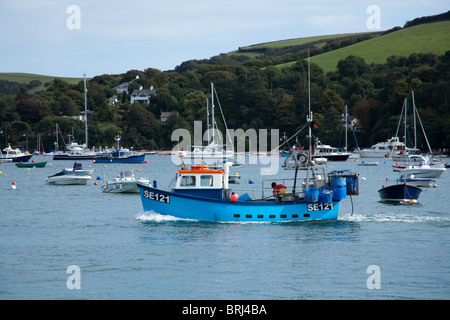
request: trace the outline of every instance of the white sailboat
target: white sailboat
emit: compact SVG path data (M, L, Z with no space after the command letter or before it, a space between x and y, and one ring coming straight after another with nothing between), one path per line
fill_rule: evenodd
M404 99L402 110L397 128L396 137L398 136L400 126L403 118L404 126L404 138L405 150L395 154L392 154L392 160L398 162L409 162L414 159L409 156L414 155L419 155L420 151L417 147L417 129L416 116L419 121L422 131L428 147L430 153L431 153L431 149L423 126L417 109L415 105L414 94L412 90L412 107L413 119L414 141L414 145L411 149L407 147L407 127L408 129L407 120L407 98ZM423 162L420 158L418 162Z
M417 129L416 116L419 121L428 149L431 155L431 148L417 109L415 105L414 92L412 91L413 126L414 132L414 148L405 148L404 153L393 155L392 160L399 162L407 162L407 166L399 172L405 177L408 177L412 175L418 178L439 178L446 169L445 167L439 166L433 166L428 157L420 154L420 152L417 147ZM405 98L402 111L401 116L404 114L404 133L405 147L407 140L407 99ZM401 117L399 123L396 136L397 136L402 118ZM394 170L399 167L397 165Z
M209 102L207 100L207 126L208 144L205 146L192 146L192 151L188 153L188 156L196 162L206 161L209 163L220 163L222 164L228 161L232 161L234 157L234 150L233 143L229 135L226 123L219 102L219 105L222 115L226 131L226 135L225 139L221 135L217 136L219 132L215 118L215 110L214 97L216 93L213 82L211 84L211 106L209 106ZM229 139L229 144L225 143L225 145L222 140L226 140ZM211 110L211 123L210 120L210 108Z
M84 120L85 124L85 143L81 145L75 142L69 142L69 146L66 146L67 151L61 153L59 152L54 154L53 160L92 160L97 157L97 153L94 151L89 149L88 144L88 120L87 99L86 76L84 73L84 92L85 110L84 112L85 116Z

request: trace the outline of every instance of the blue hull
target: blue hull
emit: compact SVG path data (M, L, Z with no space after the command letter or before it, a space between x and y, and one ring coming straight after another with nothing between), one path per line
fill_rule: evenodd
M411 200L417 200L423 190L416 186L403 183L404 184L391 185L378 190L381 201L386 202L407 202Z
M27 162L31 159L32 155L26 155L24 156L20 156L12 158L11 158L13 163L20 162ZM1 161L1 157L0 159Z
M110 157L99 157L95 159L95 163L144 163L145 157L145 153L144 155L134 156L120 158Z
M226 199L213 199L177 193L154 188L149 186L138 184L144 211L153 211L164 215L168 215L180 218L207 221L232 222L277 222L338 219L339 201L333 201L329 203L310 203L300 200L293 202L259 201L247 200L249 201L233 201Z

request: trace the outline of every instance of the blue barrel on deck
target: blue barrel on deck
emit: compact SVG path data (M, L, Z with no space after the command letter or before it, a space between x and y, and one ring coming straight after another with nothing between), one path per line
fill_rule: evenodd
M315 188L306 188L305 191L305 201L311 203L320 201L319 200L319 189Z
M333 192L331 188L325 187L323 187L319 189L319 202L322 203L331 203L333 198Z
M357 176L355 175L348 175L346 178L347 185L346 188L347 195L357 195L358 193L357 180Z
M333 192L333 200L339 200L346 199L347 190L346 189L346 178L340 177L332 177L330 180L330 185Z

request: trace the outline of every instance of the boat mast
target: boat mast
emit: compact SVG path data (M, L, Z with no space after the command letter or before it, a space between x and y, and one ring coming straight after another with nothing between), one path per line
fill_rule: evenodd
M214 85L215 84L211 83L211 113L212 131L212 139L213 147L215 144L215 126L214 109Z
M404 122L404 137L405 147L405 151L406 153L407 143L407 100L405 97L405 108L404 113L405 111Z
M348 135L348 112L347 108L348 108L346 104L345 106L345 152L347 153Z
M412 89L412 95L413 111L413 115L414 133L414 152L416 152L417 146L417 138L416 121L416 114L415 109L416 111L415 104L414 96L414 92Z
M207 130L208 144L210 141L210 127L209 114L210 116L209 109L209 101L210 100L206 99L207 111Z
M86 74L83 74L84 78L84 91L85 109L85 147L87 150L88 146L88 127L87 116L88 118L87 111L87 97L86 80Z
M309 157L308 162L311 163L312 157L312 130L311 125L313 121L313 115L311 111L311 106L310 87L310 62L309 49L308 52L308 107L309 113L308 111L307 121L309 125Z
M54 151L59 151L59 146L58 131L58 123L56 123L56 150Z

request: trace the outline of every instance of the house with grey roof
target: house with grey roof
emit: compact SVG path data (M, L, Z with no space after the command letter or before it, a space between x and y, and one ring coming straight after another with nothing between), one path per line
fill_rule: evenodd
M131 104L135 103L146 104L150 104L150 100L152 95L156 95L156 89L154 89L152 85L149 89L145 89L141 86L139 89L135 89L132 93L130 99Z
M136 78L130 81L126 82L124 82L112 88L119 94L128 90L128 88L129 84L138 79L139 79L139 76L136 76Z

